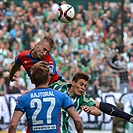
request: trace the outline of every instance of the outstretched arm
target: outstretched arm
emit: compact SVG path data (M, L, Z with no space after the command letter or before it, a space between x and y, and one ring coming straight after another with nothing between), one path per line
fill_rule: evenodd
M110 115L122 118L132 123L133 123L133 116L127 113L113 105L108 103L100 102L100 104L99 109L103 112L109 115Z
M96 105L95 106L101 110L103 112L109 115L119 117L124 119L132 123L133 123L133 116L127 113L113 105L108 103L103 102L99 102L91 98L91 99Z
M14 74L19 70L19 69L21 65L14 63L10 71L9 77L10 81L16 81L17 79L17 75Z
M77 131L77 133L83 133L83 126L82 121L78 113L76 112L74 107L71 107L66 110L74 121L75 126Z

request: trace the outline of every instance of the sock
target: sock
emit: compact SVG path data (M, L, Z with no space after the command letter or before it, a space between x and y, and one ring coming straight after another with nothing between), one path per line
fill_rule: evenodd
M119 117L125 119L130 122L133 123L133 116L127 113L113 105L108 103L100 102L100 106L99 109L103 112L109 115Z

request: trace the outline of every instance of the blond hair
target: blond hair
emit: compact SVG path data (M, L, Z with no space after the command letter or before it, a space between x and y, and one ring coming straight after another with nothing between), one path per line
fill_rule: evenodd
M41 39L39 43L43 45L46 41L52 49L54 46L54 42L52 38L48 36L44 36L42 39L42 41Z

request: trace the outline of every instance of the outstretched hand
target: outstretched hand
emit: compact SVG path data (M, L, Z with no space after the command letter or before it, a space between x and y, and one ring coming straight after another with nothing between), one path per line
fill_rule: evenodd
M81 109L88 113L90 113L90 111L93 110L89 107L87 106L81 106Z

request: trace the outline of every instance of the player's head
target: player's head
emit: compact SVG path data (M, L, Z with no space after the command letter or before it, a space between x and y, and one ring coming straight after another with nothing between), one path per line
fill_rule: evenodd
M86 90L89 79L89 77L86 73L80 72L79 72L75 74L72 80L72 89L73 87L72 91L73 89L73 94L80 95L82 95L84 92Z
M38 42L35 48L36 53L38 58L42 59L43 58L44 58L46 54L47 54L51 51L54 46L54 42L52 38L48 36L44 36L46 37L42 37L44 38Z
M45 62L41 61L39 62L37 62L31 69L31 77L32 81L36 86L37 87L40 85L48 85L50 77L49 75L50 71L48 66L47 66Z

